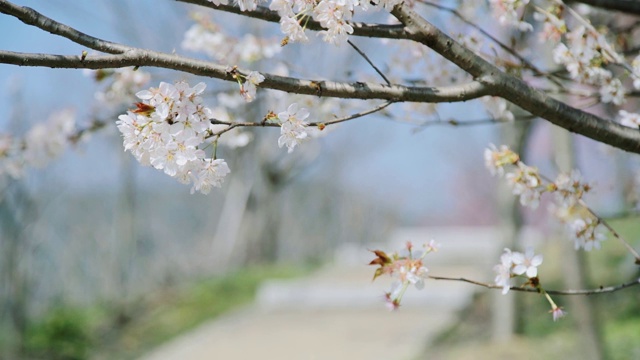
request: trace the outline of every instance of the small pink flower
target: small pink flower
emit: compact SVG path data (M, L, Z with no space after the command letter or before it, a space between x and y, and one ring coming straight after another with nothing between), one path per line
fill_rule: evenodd
M556 307L553 307L551 311L553 319L553 321L556 321L561 318L568 314L559 307L555 306Z

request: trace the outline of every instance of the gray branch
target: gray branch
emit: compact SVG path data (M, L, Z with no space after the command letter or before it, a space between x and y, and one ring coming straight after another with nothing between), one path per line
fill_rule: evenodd
M392 86L374 83L356 82L349 83L320 80L308 80L262 73L265 78L260 87L284 91L290 93L352 99L381 99L396 102L400 101L421 102L458 102L478 98L489 94L487 87L479 82L475 81L460 85L444 87L409 87L397 85ZM131 48L127 52L115 55L88 56L83 60L80 55L76 56L25 53L5 51L0 50L0 63L24 66L59 68L92 69L117 68L136 66L146 66L171 69L202 76L210 77L233 82L238 82L227 70L225 66L206 61L199 60L147 50ZM237 69L240 74L247 75L249 70Z
M604 119L592 114L577 109L550 97L549 95L530 86L518 78L507 74L460 44L438 29L407 6L400 4L391 13L402 22L410 33L412 39L427 46L458 66L491 89L492 93L505 99L533 114L570 131L630 152L640 153L640 131Z

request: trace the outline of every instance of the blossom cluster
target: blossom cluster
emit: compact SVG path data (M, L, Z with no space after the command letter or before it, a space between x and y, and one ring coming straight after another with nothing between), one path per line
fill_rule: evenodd
M566 33L567 29L565 21L561 18L562 8L559 6L553 6L547 9L543 9L539 8L534 14L534 19L543 23L543 28L539 36L541 42L551 41L554 43L560 42L562 35Z
M572 79L577 80L582 83L599 87L599 91L602 102L620 105L625 101L625 91L621 81L617 78L614 78L612 72L602 67L602 65L612 62L624 62L623 58L612 49L601 34L584 26L579 26L566 35L568 42L568 46L563 43L559 43L555 48L553 52L553 58L556 63L564 65Z
M389 11L402 0L380 0L374 1L348 0L321 0L317 2L300 0L272 0L269 8L279 13L281 29L286 36L284 43L291 42L304 42L309 40L304 32L306 23L311 18L319 23L325 30L319 32L325 42L337 45L345 43L349 34L352 34L354 30L350 23L356 11L367 11L371 8L383 8Z
M538 267L543 263L543 255L536 255L531 247L528 247L524 253L516 252L506 248L500 258L500 263L493 267L496 274L494 281L497 286L502 287L502 294L507 294L512 287L512 279L519 276L527 279L525 285L532 286L544 295L551 306L551 311L554 322L567 314L552 300L549 295L542 287L538 275Z
M587 251L600 248L600 243L605 239L603 227L597 217L592 214L584 204L582 197L591 190L592 186L588 183L583 181L579 172L575 169L569 173L560 173L554 181L544 181L537 168L529 166L522 162L517 154L504 145L498 148L491 143L484 153L485 164L492 175L504 176L514 195L519 196L521 205L535 208L539 205L541 196L544 192L555 194L555 202L551 209L554 214L565 224L568 234L574 242L576 249L582 248Z
M571 78L581 84L595 87L602 102L620 106L624 103L627 91L623 83L612 71L607 68L607 64L617 64L626 69L633 81L633 89L640 90L640 56L636 57L629 66L626 62L625 57L618 53L604 35L593 26L577 12L570 9L568 11L576 20L577 25L570 30L563 17L567 10L560 0L551 4L547 8L535 7L534 18L543 24L539 36L541 41L548 42L555 44L553 51L553 61L565 67ZM532 25L522 21L525 7L529 4L529 0L490 0L490 5L494 14L502 25L514 27L522 31L529 31L533 29ZM621 110L619 114L621 124L638 129L640 115Z
M6 175L16 179L24 176L25 167L32 167L41 168L61 155L69 144L75 141L77 133L75 115L75 110L65 109L52 114L46 122L37 124L30 129L23 138L13 136L6 134L0 134L0 178Z
M406 248L407 255L402 256L397 253L389 255L379 249L373 251L377 257L368 264L379 266L376 270L374 276L374 280L381 275L390 275L396 279L393 283L390 291L385 293L385 303L390 310L394 310L399 307L403 296L409 286L413 285L419 290L424 289L424 282L427 278L428 269L423 265L423 261L427 253L438 251L439 244L432 239L428 244L425 244L422 253L418 255L414 253L413 244L407 241Z
M533 248L530 247L526 249L525 254L518 252L513 252L509 249L505 248L503 253L500 258L500 263L494 267L494 270L497 274L495 278L495 284L503 288L502 293L505 294L509 291L512 285L511 279L515 276L524 276L528 279L536 278L538 276L538 272L537 268L543 263L543 256L534 254Z
M223 180L230 170L224 160L207 157L203 148L210 131L212 110L202 104L201 95L205 88L205 83L200 83L192 88L185 82L179 82L174 85L162 82L158 88L140 91L136 95L142 102L137 103L137 108L120 116L117 125L122 134L125 151L130 151L142 165L156 168L186 184L192 183L192 192L199 191L206 194L214 187L220 187Z

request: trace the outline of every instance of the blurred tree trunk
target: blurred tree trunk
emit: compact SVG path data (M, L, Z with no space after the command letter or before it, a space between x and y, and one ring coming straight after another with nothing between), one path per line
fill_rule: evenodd
M494 342L508 342L521 327L521 321L518 314L522 314L521 306L516 302L519 297L514 294L504 295L498 291L491 292L492 302L492 337ZM498 205L500 216L499 226L503 231L503 236L501 250L506 247L512 249L516 248L522 232L523 222L522 210L518 197L513 195L506 182L500 181L498 193ZM531 120L504 125L501 130L501 144L506 144L514 151L521 155L525 153L532 124ZM514 115L519 116L524 115L519 109L513 109Z
M604 349L596 314L595 304L589 296L572 296L567 299L570 304L571 318L575 319L580 344L581 354L586 359L598 360L604 358ZM572 242L563 240L563 271L566 289L582 289L588 287L588 283L584 252L580 250L576 251ZM573 140L572 135L563 129L554 128L553 134L555 147L555 161L560 171L569 171L575 167ZM559 238L565 238L564 233Z
M15 358L17 353L22 350L29 319L28 306L30 281L28 271L24 264L27 260L27 252L29 248L29 239L26 233L27 225L37 217L37 205L30 195L23 182L11 180L6 176L0 179L0 331L7 327L5 343L7 347L3 350L8 353L0 354L2 358ZM9 119L10 123L14 130L24 127L27 122L27 110L24 100L22 81L16 78L10 85L10 101L13 105Z
M8 348L4 350L10 354L3 354L3 358L13 358L22 348L29 318L28 310L29 288L29 275L23 264L27 260L28 239L25 235L26 226L35 214L36 206L21 183L13 180L10 185L6 186L0 199L0 250L2 255L0 279L2 287L0 289L1 298L0 319L5 319L9 322L1 325L8 328Z

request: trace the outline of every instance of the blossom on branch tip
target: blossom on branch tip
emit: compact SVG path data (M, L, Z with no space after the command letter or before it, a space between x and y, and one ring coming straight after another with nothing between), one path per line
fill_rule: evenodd
M566 316L567 313L566 312L562 310L562 308L555 306L557 307L553 307L551 311L553 319L554 322L565 316Z
M384 251L378 250L372 250L377 257L368 264L379 266L374 273L374 280L381 275L386 274L391 276L396 279L392 284L390 291L385 293L385 301L387 306L392 310L397 309L405 292L410 285L414 285L419 291L424 288L425 281L428 277L428 269L423 265L423 260L427 253L432 252L436 245L433 239L429 245L424 245L425 251L419 256L414 256L413 249L411 242L406 243L406 256L402 256L397 253L388 256Z
M427 252L437 252L439 249L441 245L441 244L433 239L431 239L425 246Z
M542 255L535 255L532 248L528 248L524 254L519 252L513 252L509 249L505 248L503 253L500 258L500 263L492 269L497 273L494 281L496 285L502 287L502 293L507 294L512 285L511 281L514 276L525 276L529 279L533 279L537 277L537 267L541 265L543 260Z

